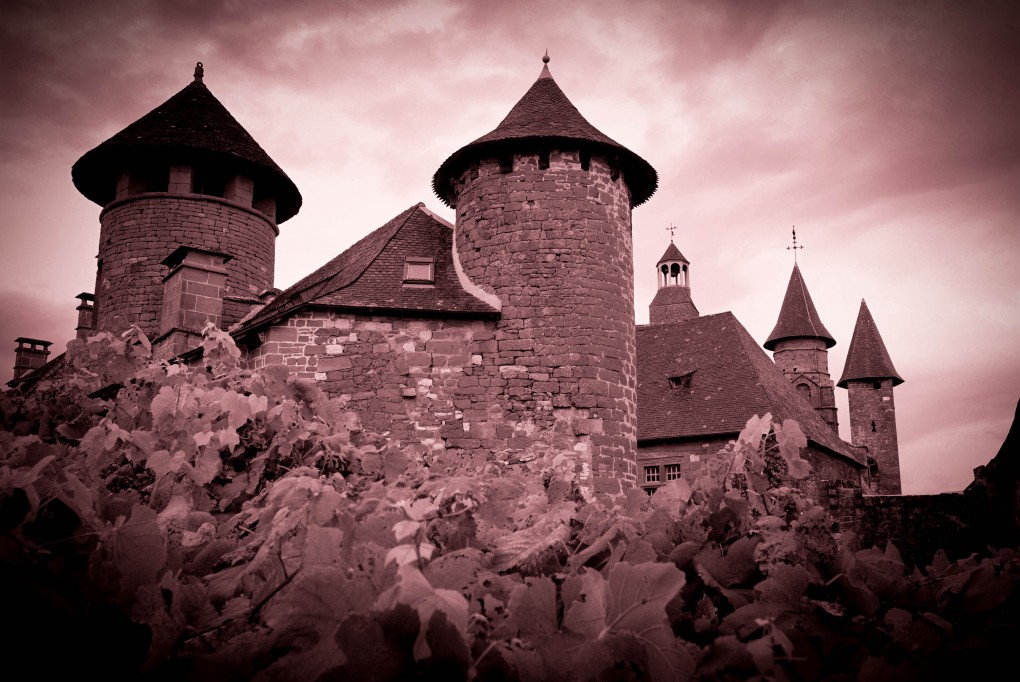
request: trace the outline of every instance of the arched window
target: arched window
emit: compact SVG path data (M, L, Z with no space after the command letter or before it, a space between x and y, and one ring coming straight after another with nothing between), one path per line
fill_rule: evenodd
M678 263L673 263L670 268L670 273L674 283L679 283L680 267Z

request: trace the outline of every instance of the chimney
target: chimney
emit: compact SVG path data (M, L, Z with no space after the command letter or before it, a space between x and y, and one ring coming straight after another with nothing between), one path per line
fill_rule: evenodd
M15 362L13 378L16 380L46 364L50 352L48 348L53 343L48 341L23 337L18 337L15 341L19 344L15 352Z
M170 359L199 346L201 342L201 330L210 322L219 327L221 320L227 274L226 263L233 258L229 255L200 248L183 246L177 249L161 262L171 269L163 279L164 291L160 320L159 335L153 344L155 359Z
M75 308L78 312L78 323L76 329L76 335L78 339L83 340L87 338L94 329L94 303L95 297L92 293L82 292L76 298L80 300L80 304Z

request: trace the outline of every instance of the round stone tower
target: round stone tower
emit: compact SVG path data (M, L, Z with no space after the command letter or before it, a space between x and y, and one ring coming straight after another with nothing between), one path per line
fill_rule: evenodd
M258 295L273 286L276 226L296 214L302 201L296 186L204 85L202 63L197 64L193 82L158 107L84 155L72 166L72 182L85 197L102 206L93 330L119 332L135 323L151 338L158 336L167 265L161 263L182 246L227 256L221 323L225 329L242 317L258 299Z
M524 457L544 451L573 451L582 483L597 492L617 493L636 476L636 382L631 209L648 199L656 188L657 174L647 162L594 128L576 109L550 76L547 55L540 77L495 129L454 153L441 166L432 180L437 195L456 211L455 256L463 275L484 294L498 298L501 314L496 333L497 355L484 380L499 390L498 400L485 412L493 437L479 443L497 456Z

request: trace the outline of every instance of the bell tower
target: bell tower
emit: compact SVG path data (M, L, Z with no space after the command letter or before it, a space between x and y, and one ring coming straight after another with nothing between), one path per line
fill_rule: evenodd
M661 324L682 321L698 317L699 313L691 297L690 263L676 246L672 239L672 226L671 229L671 241L663 255L656 264L656 271L658 290L649 307L649 319L651 324Z

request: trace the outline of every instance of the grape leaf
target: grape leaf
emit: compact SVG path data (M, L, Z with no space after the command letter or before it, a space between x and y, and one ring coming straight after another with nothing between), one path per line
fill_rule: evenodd
M801 457L801 449L807 447L807 440L796 421L788 419L783 422L782 427L775 425L774 431L781 455L786 462L790 476L795 479L802 479L809 475L811 470L811 464Z
M551 634L557 630L556 615L556 587L549 577L527 577L524 584L516 586L511 593L508 607L509 615L505 624L512 636L543 637Z
M462 635L467 635L468 605L462 594L450 590L433 588L418 569L411 565L404 564L398 567L398 582L393 587L379 595L375 607L382 610L394 608L401 604L409 605L417 611L422 622L428 623L434 611L441 610ZM431 653L426 640L426 632L421 630L415 642L414 650L415 660L422 660Z
M332 564L340 563L340 551L343 534L340 529L309 524L306 529L306 538L304 562L306 566L313 563Z
M672 564L660 563L650 563L634 565L622 562L610 568L607 616L607 626L615 631L628 630L639 633L666 621L666 605L678 594L685 584L685 575Z
M566 603L568 592L577 595L567 609L563 622L564 628L582 635L589 639L599 638L606 626L607 606L607 589L605 580L599 572L584 567L578 576L569 578L564 586L565 598Z
M113 560L121 576L121 588L128 594L132 593L138 586L155 582L160 571L166 562L167 555L164 537L159 526L156 512L145 506L136 503L132 508L131 516L126 521L115 527L111 535Z

